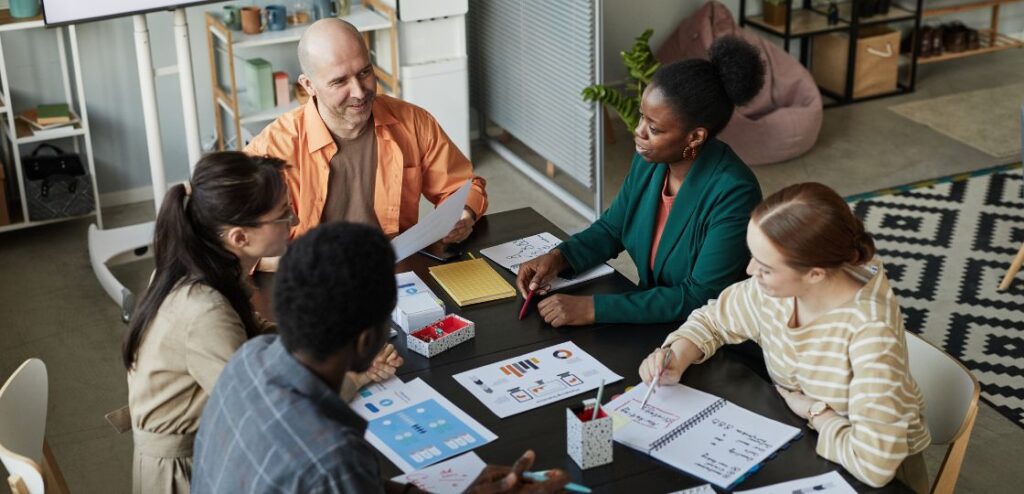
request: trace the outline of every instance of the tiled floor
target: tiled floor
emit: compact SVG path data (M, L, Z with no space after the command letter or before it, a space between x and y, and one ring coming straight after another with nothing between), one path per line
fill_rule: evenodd
M123 329L118 310L99 287L89 265L86 247L86 221L74 222L0 234L0 376L6 378L25 358L40 357L47 363L50 375L49 440L73 492L128 492L130 484L131 437L116 435L103 419L104 413L126 403L126 383L118 352ZM828 110L818 146L807 155L788 163L755 169L766 193L790 183L811 180L827 183L846 195L989 166L1001 162L887 111L887 107L899 102L1018 82L1024 71L1024 59L1017 51L922 67L918 93ZM1024 431L984 405L974 432L957 492L1008 492L1024 484L1024 470L1016 468L1024 454ZM588 223L550 196L541 191L485 147L477 147L473 156L479 173L488 179L492 212L532 206L566 231L576 232ZM614 192L621 183L632 150L628 138L620 134L616 145L608 151L607 189ZM109 210L106 219L109 225L132 224L152 216L149 203ZM146 260L114 270L129 286L138 288L149 271ZM932 473L941 459L942 448L934 447L927 453ZM616 265L636 279L629 259L621 259ZM992 125L992 122L964 122L964 125Z

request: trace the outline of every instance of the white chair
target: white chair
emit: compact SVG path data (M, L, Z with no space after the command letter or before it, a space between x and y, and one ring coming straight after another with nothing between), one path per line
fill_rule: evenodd
M45 365L40 359L28 359L16 370L0 390L0 458L9 473L8 482L14 494L68 493L68 488L45 439L48 393L48 378Z
M906 332L910 372L921 389L925 406L924 415L934 445L948 445L942 464L932 484L931 493L952 493L958 478L965 453L977 415L980 386L977 380L966 367L953 357L914 334Z

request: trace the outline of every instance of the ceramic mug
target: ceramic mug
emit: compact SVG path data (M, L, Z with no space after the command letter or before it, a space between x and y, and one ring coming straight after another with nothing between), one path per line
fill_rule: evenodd
M11 17L16 18L29 18L37 16L40 12L40 4L39 0L9 0L9 8Z
M285 7L281 5L270 5L266 7L267 19L266 21L267 29L273 31L285 30L287 23L287 12Z
M242 31L247 34L259 34L262 30L261 9L258 7L249 6L240 9L241 25Z
M223 6L222 19L225 26L234 31L238 31L242 29L240 12L239 7L233 5Z

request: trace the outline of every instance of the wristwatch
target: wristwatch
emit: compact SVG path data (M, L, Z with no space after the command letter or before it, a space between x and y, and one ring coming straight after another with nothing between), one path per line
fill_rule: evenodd
M822 401L817 401L812 403L808 410L808 426L814 431L813 418L817 416L821 415L830 409L827 403Z

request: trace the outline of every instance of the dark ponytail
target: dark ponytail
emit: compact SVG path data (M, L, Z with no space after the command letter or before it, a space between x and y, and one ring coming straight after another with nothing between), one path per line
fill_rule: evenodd
M660 90L674 108L688 131L701 127L707 129L712 137L718 134L728 123L736 107L750 102L764 86L765 68L757 48L736 36L725 36L714 41L708 51L708 59L689 59L661 66L653 77L651 85Z
M122 359L127 370L133 367L142 338L169 293L180 283L190 286L200 283L210 286L226 298L245 326L247 336L253 337L258 331L248 291L241 285L242 269L239 259L223 246L219 233L225 226L257 226L262 217L278 205L286 193L286 186L282 177L283 161L267 157L251 157L239 152L219 152L206 155L196 165L191 182L191 194L182 183L171 187L164 198L156 221L153 248L156 270L152 280L135 307L122 347Z

